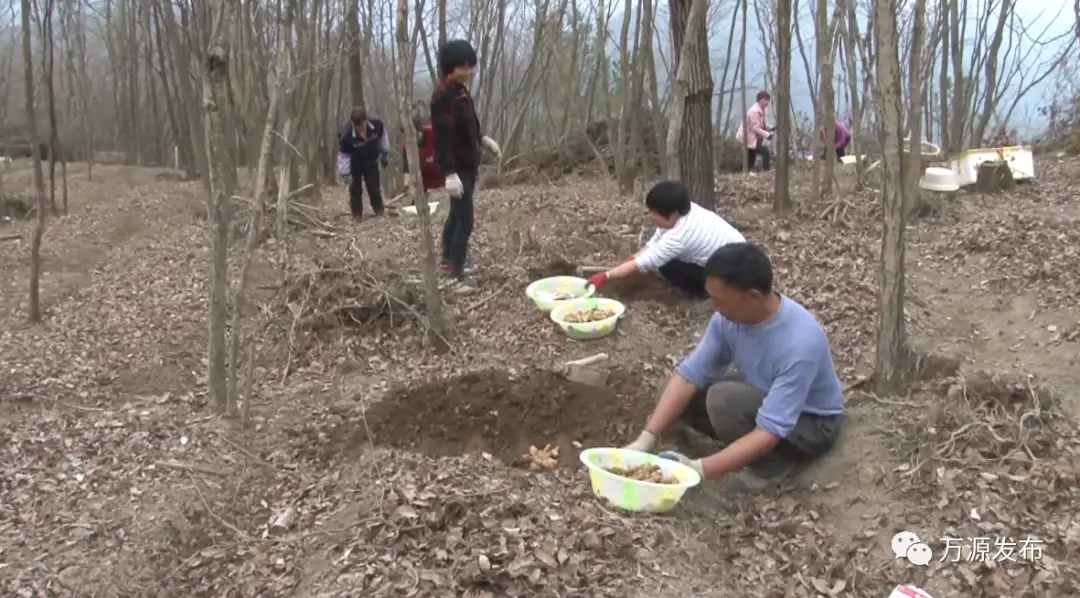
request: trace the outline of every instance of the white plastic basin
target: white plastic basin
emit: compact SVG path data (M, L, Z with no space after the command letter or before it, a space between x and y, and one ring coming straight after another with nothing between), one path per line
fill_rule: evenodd
M699 484L701 479L696 471L678 462L661 458L653 454L617 448L590 448L580 453L580 460L588 468L593 492L621 509L638 512L661 513L671 510L679 501L688 489ZM679 484L662 484L635 480L611 473L608 469L614 467L627 468L649 463L658 466L665 475L672 476L679 480Z

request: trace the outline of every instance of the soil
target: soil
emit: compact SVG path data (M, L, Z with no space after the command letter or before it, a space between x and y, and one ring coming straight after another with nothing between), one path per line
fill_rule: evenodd
M692 301L690 297L673 287L657 275L649 274L639 275L612 280L603 287L603 294L624 302L641 302L652 301L672 306L679 305Z
M528 271L532 281L550 277L561 276L576 276L577 266L561 258L559 258L543 266L529 268Z
M881 598L880 589L901 581L918 583L940 597L1008 594L985 566L961 579L948 562L925 573L900 566L887 546L901 526L925 534L980 535L980 529L1050 538L1039 578L1060 584L1042 595L1067 595L1079 572L1067 558L1074 533L1058 522L1059 498L1076 492L1074 432L1052 427L1032 409L1049 413L1058 405L1031 392L1027 372L1068 392L1078 386L1080 308L1042 283L1007 292L977 291L988 278L1007 283L1014 254L1046 246L1044 230L1060 236L1058 255L1078 246L1059 219L1080 217L1068 198L1080 161L1067 173L1040 175L1041 196L1021 208L1047 211L1035 235L1009 220L988 229L986 211L997 208L1018 219L1020 190L998 197L964 199L938 219L923 219L909 230L910 334L933 354L957 353L963 378L913 385L900 398L851 392L842 440L780 495L726 496L719 484L702 484L668 518L615 515L595 500L576 459L581 446L619 446L636 436L670 370L693 346L707 320L708 302L692 303L658 278L641 276L607 285L601 293L635 305L615 336L588 345L567 340L520 295L525 275L573 274L575 264L613 263L640 245L640 209L629 209L610 181L487 190L478 208L477 258L505 260L505 269L482 268L476 278L482 299L443 299L458 318L455 352L429 351L423 310L394 309L394 325L319 333L298 321L277 286L257 303L278 310L256 350L250 429L219 418L206 403L206 276L210 257L201 185L156 180L159 170L95 166L92 184L73 166L70 215L50 219L43 247L45 322L29 328L19 307L25 296L30 219L4 225L25 239L0 246L0 358L14 400L0 417L0 435L11 447L0 536L6 564L0 579L5 595L46 594L60 585L104 596L165 594L216 595L233 586L237 595L571 595L588 585L595 596L838 595ZM860 212L854 195L846 226L816 218L774 217L765 195L772 180L756 173L724 179L733 197L723 210L771 250L780 284L821 314L845 383L868 371L872 360L880 222ZM295 306L335 315L358 299L335 288L352 284L398 297L389 279L417 264L422 235L413 220L388 219L325 237L291 230L289 267L304 273L333 254L349 260L352 279L320 278ZM573 385L541 367L604 350L619 365L606 389ZM531 446L557 445L559 466L524 475L479 452L519 465ZM976 226L1010 240L979 249L941 241ZM1018 373L1007 394L979 388L974 375L979 368ZM993 574L1033 586L1034 567L1001 561ZM287 535L267 542L270 523L291 510L300 513ZM507 236L522 214L546 214L529 222L532 246ZM261 260L267 284L277 283L279 268L270 249ZM1066 293L1060 277L1080 268L1041 257ZM5 175L5 184L31 189L29 169ZM582 216L581 197L598 197L584 208L625 221ZM810 177L793 177L793 196L808 207L814 200L794 187ZM606 223L582 235L582 220ZM631 232L606 235L600 229L620 225ZM604 577L574 577L570 567ZM1065 199L1052 203L1051 183ZM252 574L235 581L238 566Z
M367 427L374 433L373 444L413 450L432 456L455 456L467 452L486 451L508 463L520 465L530 446L558 445L561 465L575 467L581 447L610 446L625 442L642 426L653 406L654 393L648 392L640 379L613 372L608 387L600 388L571 382L550 371L538 370L516 379L504 371L487 370L399 391L367 410Z

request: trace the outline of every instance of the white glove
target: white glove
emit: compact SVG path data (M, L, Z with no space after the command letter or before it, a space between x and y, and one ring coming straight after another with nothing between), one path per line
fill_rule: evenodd
M643 431L636 440L622 448L626 450L632 450L642 452L651 452L655 446L658 438L653 434L647 431Z
M463 185L459 176L455 173L446 177L445 182L445 187L452 199L459 199L463 194Z
M497 156L497 157L501 157L502 154L500 146L491 138L487 136L483 136L481 140L481 145Z
M680 453L672 451L665 451L660 453L660 457L667 460L676 461L694 470L704 479L704 474L701 459L693 460Z

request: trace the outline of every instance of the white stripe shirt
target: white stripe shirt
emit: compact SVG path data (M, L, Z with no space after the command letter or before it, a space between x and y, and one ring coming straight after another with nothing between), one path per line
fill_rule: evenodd
M680 217L673 228L667 229L658 228L646 246L645 250L636 260L639 270L643 272L657 269L673 260L704 266L709 257L720 247L727 244L745 242L744 236L735 228L716 213L701 207L695 203L691 203L691 210L685 215Z

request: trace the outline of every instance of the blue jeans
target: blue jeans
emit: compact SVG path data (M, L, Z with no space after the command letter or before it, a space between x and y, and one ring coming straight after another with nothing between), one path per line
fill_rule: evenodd
M477 174L459 172L458 175L462 182L463 190L460 198L451 198L449 213L444 224L442 239L442 260L450 264L453 275L459 279L464 278L464 274L469 241L474 225L474 207L473 196Z

